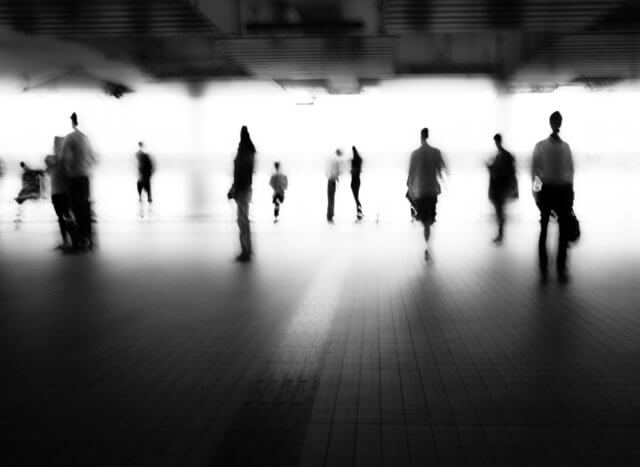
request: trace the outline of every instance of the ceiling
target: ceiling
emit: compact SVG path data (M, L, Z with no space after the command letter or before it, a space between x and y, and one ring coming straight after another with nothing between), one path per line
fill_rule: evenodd
M80 69L105 79L134 83L139 80L199 81L225 77L251 77L274 80L283 86L321 83L330 93L357 93L362 84L399 75L432 74L487 75L506 87L524 85L538 86L579 82L595 88L638 77L640 70L640 1L634 0L0 0L0 55L3 78L11 77L26 86Z

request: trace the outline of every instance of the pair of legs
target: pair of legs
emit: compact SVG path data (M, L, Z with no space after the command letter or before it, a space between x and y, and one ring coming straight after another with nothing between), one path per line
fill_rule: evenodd
M65 193L56 193L51 196L53 206L58 220L59 228L62 239L62 245L67 246L74 243L75 233L75 229L72 227L69 194Z
M498 228L498 232L494 242L498 243L502 241L504 234L504 227L506 219L505 212L506 197L502 196L493 196L491 199L495 211Z
M537 201L540 212L540 233L538 247L540 272L543 279L547 278L548 258L546 243L548 226L552 210L555 213L558 220L559 230L559 235L558 250L556 260L556 269L560 280L566 280L567 276L567 252L569 243L567 232L569 218L572 210L574 198L573 185L544 185L538 195Z
M333 179L329 179L327 185L327 194L328 198L327 213L327 220L332 223L334 216L335 192L336 190L337 180Z
M414 201L414 206L416 210L416 218L423 223L425 243L426 241L425 258L428 261L432 260L431 259L428 248L428 243L430 239L431 227L435 222L436 217L437 195L433 195L431 196L424 196Z
M280 193L276 192L273 196L272 201L274 205L274 221L277 221L279 216L280 209L280 205L284 202L284 192Z
M90 201L90 185L88 176L78 176L69 178L69 200L71 210L76 220L76 234L73 247L91 247L93 243L92 238L91 212Z
M236 192L235 199L237 206L237 223L240 233L239 237L240 239L241 253L237 259L242 261L246 261L250 260L252 253L252 248L250 227L249 214L249 205L251 198L251 190Z
M142 219L144 216L144 207L142 203L142 193L145 192L146 194L148 205L148 214L151 215L151 208L153 200L152 198L151 183L150 177L141 177L137 182L137 190L139 197L139 215Z
M351 190L356 204L357 212L357 218L358 220L362 219L363 215L361 203L359 199L359 192L361 183L359 174L355 175L352 175L351 182Z
M146 195L148 203L152 203L151 181L149 176L149 178L142 178L137 181L137 190L139 197L139 201L142 202L142 195L143 191L146 192Z

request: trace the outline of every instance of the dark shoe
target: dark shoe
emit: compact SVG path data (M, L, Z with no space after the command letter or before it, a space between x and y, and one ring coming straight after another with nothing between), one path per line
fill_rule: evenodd
M549 280L548 277L548 273L545 271L541 271L540 276L540 284L545 285L543 284L547 284Z
M430 254L428 249L425 249L424 256L426 262L430 264L434 261L433 260Z
M247 253L242 253L236 257L235 260L235 261L240 262L250 262L251 260L251 254Z
M501 235L499 235L493 239L493 243L497 245L501 245L503 241L503 236Z
M567 284L569 281L569 277L567 273L568 272L559 272L558 275L558 282L561 284Z

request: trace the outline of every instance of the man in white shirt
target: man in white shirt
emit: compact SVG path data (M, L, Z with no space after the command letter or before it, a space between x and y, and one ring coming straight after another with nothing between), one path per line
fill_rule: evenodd
M532 181L536 184L536 178L543 184L537 196L536 202L540 210L541 216L540 221L541 227L539 241L539 264L542 282L546 282L548 278L548 258L546 244L547 230L552 210L557 216L559 227L559 239L556 265L559 281L563 283L568 281L567 264L568 236L568 223L572 210L574 198L573 184L574 168L570 146L560 138L559 133L562 122L562 115L557 111L552 113L549 119L552 135L536 144L533 155L531 170Z
M63 143L61 161L65 174L68 178L68 185L71 209L75 217L77 226L74 248L79 249L91 249L93 244L92 237L90 197L90 176L97 160L87 136L78 129L78 119L75 111L71 116L73 131L66 136Z
M331 158L327 167L327 176L328 180L327 187L328 202L327 209L327 221L331 223L333 222L334 214L335 194L336 188L341 172L342 164L341 157L343 153L340 149L337 149L335 153L335 157Z
M416 211L416 218L422 222L424 227L424 237L427 244L425 251L425 258L429 263L431 260L428 245L430 237L431 226L435 223L437 199L441 191L439 180L446 169L445 163L440 150L429 145L427 141L429 134L428 128L422 128L421 133L421 147L412 152L407 182L408 189L407 196L411 201Z
M274 205L274 223L277 223L279 218L280 206L284 201L285 196L285 192L288 187L288 177L280 170L280 162L275 162L274 165L275 170L270 179L270 185L273 190L273 194L272 201Z

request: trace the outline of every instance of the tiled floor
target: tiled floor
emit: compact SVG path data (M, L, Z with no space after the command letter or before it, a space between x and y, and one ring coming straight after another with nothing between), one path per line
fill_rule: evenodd
M2 433L0 465L260 465L365 465L497 465L501 466L640 465L640 229L586 224L583 241L572 251L573 281L568 285L538 285L535 264L535 225L512 225L504 247L490 245L490 226L482 222L437 226L432 267L422 263L421 231L412 225L340 224L334 226L256 225L257 260L250 266L232 263L237 238L233 224L183 224L159 223L101 225L99 251L87 256L64 256L50 250L54 226L26 226L20 233L0 224L0 425Z

